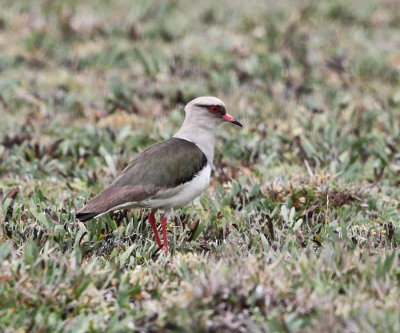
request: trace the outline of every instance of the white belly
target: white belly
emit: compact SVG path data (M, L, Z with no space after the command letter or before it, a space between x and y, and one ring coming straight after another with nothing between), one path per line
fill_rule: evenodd
M97 218L112 211L127 208L140 208L140 207L156 209L158 208L166 210L180 208L188 204L202 193L208 185L210 181L211 167L208 163L192 180L173 189L161 191L155 195L155 196L139 202L128 202L113 208L94 217Z
M192 180L173 189L163 191L159 193L155 196L153 198L149 198L139 203L141 205L152 208L161 208L163 209L180 208L186 205L192 201L202 193L208 185L210 181L211 169L210 165L208 163Z

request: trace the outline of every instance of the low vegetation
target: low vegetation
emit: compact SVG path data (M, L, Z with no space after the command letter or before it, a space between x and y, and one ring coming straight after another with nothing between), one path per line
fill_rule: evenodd
M203 1L195 3L178 0L164 2L150 1L2 1L0 11L0 332L125 332L129 331L308 332L399 332L400 274L399 256L400 236L400 55L399 51L400 3L392 0L320 1ZM210 188L194 204L179 210L167 229L171 253L166 257L153 238L146 210L124 211L83 224L76 220L74 210L99 191L144 147L173 135L183 121L183 104L199 95L216 95L226 102L228 110L246 126L240 129L223 126L218 130L215 167Z

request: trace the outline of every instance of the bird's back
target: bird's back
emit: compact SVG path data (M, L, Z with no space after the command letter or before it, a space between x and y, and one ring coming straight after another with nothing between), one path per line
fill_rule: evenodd
M174 137L169 139L155 144L149 147L139 154L121 173L111 184L87 203L75 216L82 221L86 221L110 211L131 206L151 206L149 200L160 197L167 198L169 192L171 197L177 194L176 190L187 184L193 183L192 180L204 169L208 167L206 156L193 142ZM202 176L202 182L206 179ZM198 184L198 180L193 184ZM196 193L191 190L191 194Z

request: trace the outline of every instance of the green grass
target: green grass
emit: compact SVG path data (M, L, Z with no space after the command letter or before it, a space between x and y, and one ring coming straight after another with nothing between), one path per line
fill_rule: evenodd
M242 1L134 1L3 1L0 10L0 332L242 331L246 332L400 332L400 250L400 54L399 50L400 6L396 1L283 1L277 2ZM204 94L216 95L226 102L228 111L245 125L243 129L222 125L217 134L215 169L209 189L194 203L177 212L168 229L170 255L158 251L144 210L117 213L83 225L75 219L74 210L99 191L144 147L173 135L183 120L183 105L191 99Z

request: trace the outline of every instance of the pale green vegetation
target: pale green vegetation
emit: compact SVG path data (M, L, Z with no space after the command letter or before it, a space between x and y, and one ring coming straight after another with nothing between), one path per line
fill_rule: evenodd
M129 331L356 332L400 332L400 281L399 250L400 240L400 32L400 2L396 1L186 1L56 1L2 0L0 4L0 309L0 332L125 332ZM183 120L183 105L192 98L205 94L216 95L226 102L229 111L246 126L242 129L225 125L218 130L216 158L212 184L198 202L179 211L169 226L170 257L158 250L144 211L122 212L84 225L75 219L73 210L102 189L142 148L173 135Z

